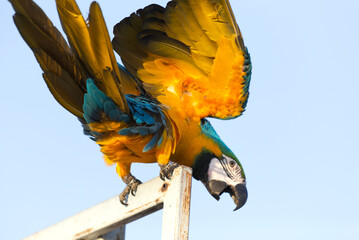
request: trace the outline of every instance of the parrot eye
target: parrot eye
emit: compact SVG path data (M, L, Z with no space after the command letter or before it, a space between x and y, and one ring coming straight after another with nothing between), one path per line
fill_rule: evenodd
M243 176L241 167L236 161L231 158L224 155L223 156L223 157L220 161L225 172L226 172L227 176L234 180L242 181L243 178L244 180L244 176Z

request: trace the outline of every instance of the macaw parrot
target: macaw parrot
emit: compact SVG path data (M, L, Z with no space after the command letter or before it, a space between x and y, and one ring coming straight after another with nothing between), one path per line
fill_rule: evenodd
M99 4L95 2L91 4L87 22L83 17L78 6L74 0L56 0L57 8L63 29L67 37L67 42L41 9L31 0L9 0L15 10L14 21L21 35L32 50L43 72L43 77L54 98L67 110L79 119L86 134L99 145L105 161L109 165L116 164L116 172L127 186L120 195L120 202L126 206L129 193L135 195L137 187L141 182L131 174L131 163L159 163L161 179L171 178L173 170L180 164L193 168L193 177L203 183L211 195L218 200L223 192L228 192L236 204L235 211L243 206L247 199L246 180L242 165L232 151L225 145L206 118L232 119L242 115L247 104L252 67L250 57L228 0L170 0L165 8L154 4L138 10L114 26L114 37L111 41ZM114 51L121 57L123 66L116 62Z

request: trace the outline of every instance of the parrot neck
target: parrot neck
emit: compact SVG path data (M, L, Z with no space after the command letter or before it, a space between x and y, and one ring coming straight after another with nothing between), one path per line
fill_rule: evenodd
M201 153L197 155L194 161L192 166L193 172L193 177L197 180L199 180L203 182L207 182L208 178L208 171L210 163L210 160L217 156L215 156L215 155L208 150L207 149L203 149Z
M193 168L196 161L203 162L204 156L206 156L206 152L212 153L216 156L221 157L222 153L217 143L209 136L203 132L201 126L200 122L192 122L187 124L183 124L180 128L181 132L181 138L176 148L176 152L174 154L171 158L172 161L178 163L182 165L188 166ZM195 166L199 166L197 162ZM201 159L201 161L198 160Z

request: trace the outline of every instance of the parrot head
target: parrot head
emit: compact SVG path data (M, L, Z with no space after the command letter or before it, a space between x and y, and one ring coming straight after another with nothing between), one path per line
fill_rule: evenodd
M197 156L192 167L193 169L193 177L200 181L204 184L211 195L217 200L219 200L221 195L226 192L231 196L236 206L235 211L242 207L246 202L248 194L247 192L245 175L242 167L239 161L229 148L224 144L208 121L204 119L201 122L202 133L212 140L219 148L222 153L220 156L209 149L205 147L202 150Z

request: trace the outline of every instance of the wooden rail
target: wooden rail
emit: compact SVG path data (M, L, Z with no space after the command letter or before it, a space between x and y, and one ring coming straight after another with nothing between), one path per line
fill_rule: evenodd
M70 240L125 240L125 225L159 210L163 208L162 236L162 240L184 240L188 239L189 220L192 176L192 169L181 166L174 171L172 179L164 182L158 177L140 185L134 198L131 194L128 199L129 206L124 206L120 203L118 195L104 202L90 208L67 219L26 238L23 240Z

